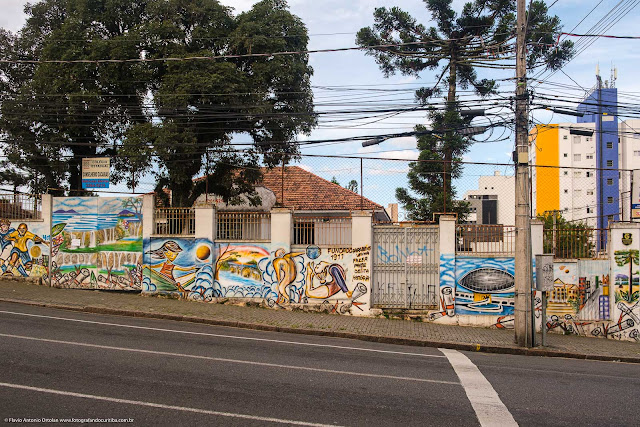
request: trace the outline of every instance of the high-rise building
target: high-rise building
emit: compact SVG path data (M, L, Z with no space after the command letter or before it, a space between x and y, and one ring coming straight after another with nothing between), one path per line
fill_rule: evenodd
M531 132L531 143L532 183L532 201L534 214L540 214L551 211L559 211L567 221L582 221L595 228L607 228L610 221L628 220L630 212L631 173L623 170L640 169L640 120L621 121L618 117L617 89L613 87L602 87L601 83L578 105L578 112L585 114L578 118L578 123L560 123L536 126Z

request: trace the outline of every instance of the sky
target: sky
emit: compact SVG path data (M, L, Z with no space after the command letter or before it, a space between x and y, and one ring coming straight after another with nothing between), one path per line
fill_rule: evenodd
M395 5L406 11L426 26L430 26L430 16L421 0L321 0L289 0L290 10L306 24L310 35L309 50L354 47L356 33L359 29L373 24L373 12L376 7ZM408 103L413 101L412 90L435 80L434 72L424 72L419 79L400 75L385 78L372 58L357 50L347 52L315 53L310 55L310 63L314 70L311 82L314 87L315 101L323 108L332 108L325 103L350 99L343 91L335 91L336 87L406 89L400 92L396 91L389 97ZM555 73L549 81L590 89L596 82L595 74L598 64L603 80L609 80L611 66L616 66L618 78L615 84L619 91L633 95L640 95L640 81L637 77L637 71L640 67L640 40L627 40L600 38L563 68L563 73ZM338 122L322 123L309 137L301 135L301 139L319 140L410 131L417 124L427 124L424 113L414 112L378 121L366 120L342 124ZM558 16L566 32L585 33L620 1L616 0L548 0L546 4L552 4L549 12ZM395 201L393 195L395 187L406 185L407 162L383 162L370 160L365 162L363 190L366 197L384 205ZM409 137L385 141L380 145L362 148L360 141L303 149L304 154L362 155L398 159L416 159L415 139ZM360 182L360 165L358 160L303 157L302 164L305 168L327 179L334 177L344 186L353 178ZM513 135L508 131L501 142L500 132L479 137L491 141L475 143L464 157L466 161L508 163L513 149ZM19 30L26 18L23 12L25 0L0 0L3 12L0 16L0 27L13 31ZM640 16L640 8L632 8L619 22L605 33L610 35L639 36L637 23ZM489 174L502 168L492 166L482 167L478 166L465 171L465 178L457 183L460 195L467 189L475 188L477 176ZM576 117L562 116L545 111L534 111L533 118L543 123L574 122ZM256 2L249 0L222 0L223 4L233 7L236 13L248 10ZM501 78L513 77L513 71L485 73L482 77ZM501 82L500 90L514 90L513 82ZM464 1L454 0L454 9L461 10ZM553 94L553 87L546 85L546 94ZM360 94L355 98L362 99L364 92L353 92Z

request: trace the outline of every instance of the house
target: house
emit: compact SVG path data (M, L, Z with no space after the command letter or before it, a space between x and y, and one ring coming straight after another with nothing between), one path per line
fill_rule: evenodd
M260 196L263 203L259 206L251 206L248 202L238 205L227 205L221 198L214 195L200 195L194 205L201 206L215 203L219 212L230 211L268 211L275 207L289 208L299 215L305 214L311 216L348 216L351 211L359 210L372 211L374 215L374 220L380 222L388 222L390 219L383 206L316 175L298 166L283 167L267 168L262 168L262 182L256 187L256 191Z

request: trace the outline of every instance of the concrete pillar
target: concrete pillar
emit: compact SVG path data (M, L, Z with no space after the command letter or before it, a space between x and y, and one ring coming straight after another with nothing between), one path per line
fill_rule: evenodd
M45 225L49 225L49 229L51 228L52 216L52 212L53 196L49 194L43 194L41 199L42 219L44 221Z
M535 260L535 255L543 254L544 252L543 238L544 222L540 220L536 219L531 219L531 233L532 251L532 255Z
M271 211L271 250L274 251L281 248L285 250L286 253L290 252L292 240L293 224L292 211L287 208L273 208Z
M439 247L440 255L455 255L456 249L456 219L454 216L444 215L439 217Z
M351 238L353 251L353 284L349 287L353 289L353 298L357 295L363 295L357 298L357 302L366 302L361 307L362 311L354 308L350 312L355 315L369 315L372 302L372 288L371 284L372 270L372 262L371 258L372 250L372 238L373 234L372 223L372 213L369 211L353 211L351 214L352 226L352 234Z
M195 238L204 238L213 242L216 237L216 212L214 206L195 207Z
M155 198L153 194L145 194L143 197L142 215L143 231L143 239L149 239L154 233L154 229L155 225L154 221L155 207Z

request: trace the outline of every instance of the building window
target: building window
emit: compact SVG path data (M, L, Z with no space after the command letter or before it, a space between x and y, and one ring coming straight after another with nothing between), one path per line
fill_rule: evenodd
M587 137L586 140L587 142L588 140L588 142L592 140L592 138L591 137Z
M563 137L563 140L567 140L568 138L567 134L566 136L565 134Z
M573 159L575 161L581 161L581 154L574 154Z
M564 193L567 194L568 194L568 189L564 189Z
M634 150L633 152L633 156L640 156L640 150Z
M573 143L576 144L580 143L580 136L573 136Z
M581 176L581 172L579 171L574 171L573 175L575 179L576 178L580 178Z
M613 180L612 178L608 178L607 181L607 185L613 185Z
M588 160L592 160L594 157L594 155L592 154L586 154L586 159Z
M588 213L592 213L592 208L588 207L586 208L587 212Z
M582 195L582 194L581 190L574 190L574 198L579 197L583 196Z
M612 167L613 165L613 160L607 160L606 164L608 168L609 167Z
M607 203L609 204L613 204L614 200L613 197L607 197Z
M593 172L587 171L586 173L586 177L591 177L593 174Z
M613 142L607 142L606 144L606 148L608 149L612 149L613 147Z
M587 190L586 193L588 195L592 195L594 194L594 190Z
M567 153L563 153L563 157L566 158L568 157L568 154Z
M563 174L565 176L569 175L568 174L568 171L564 171Z

